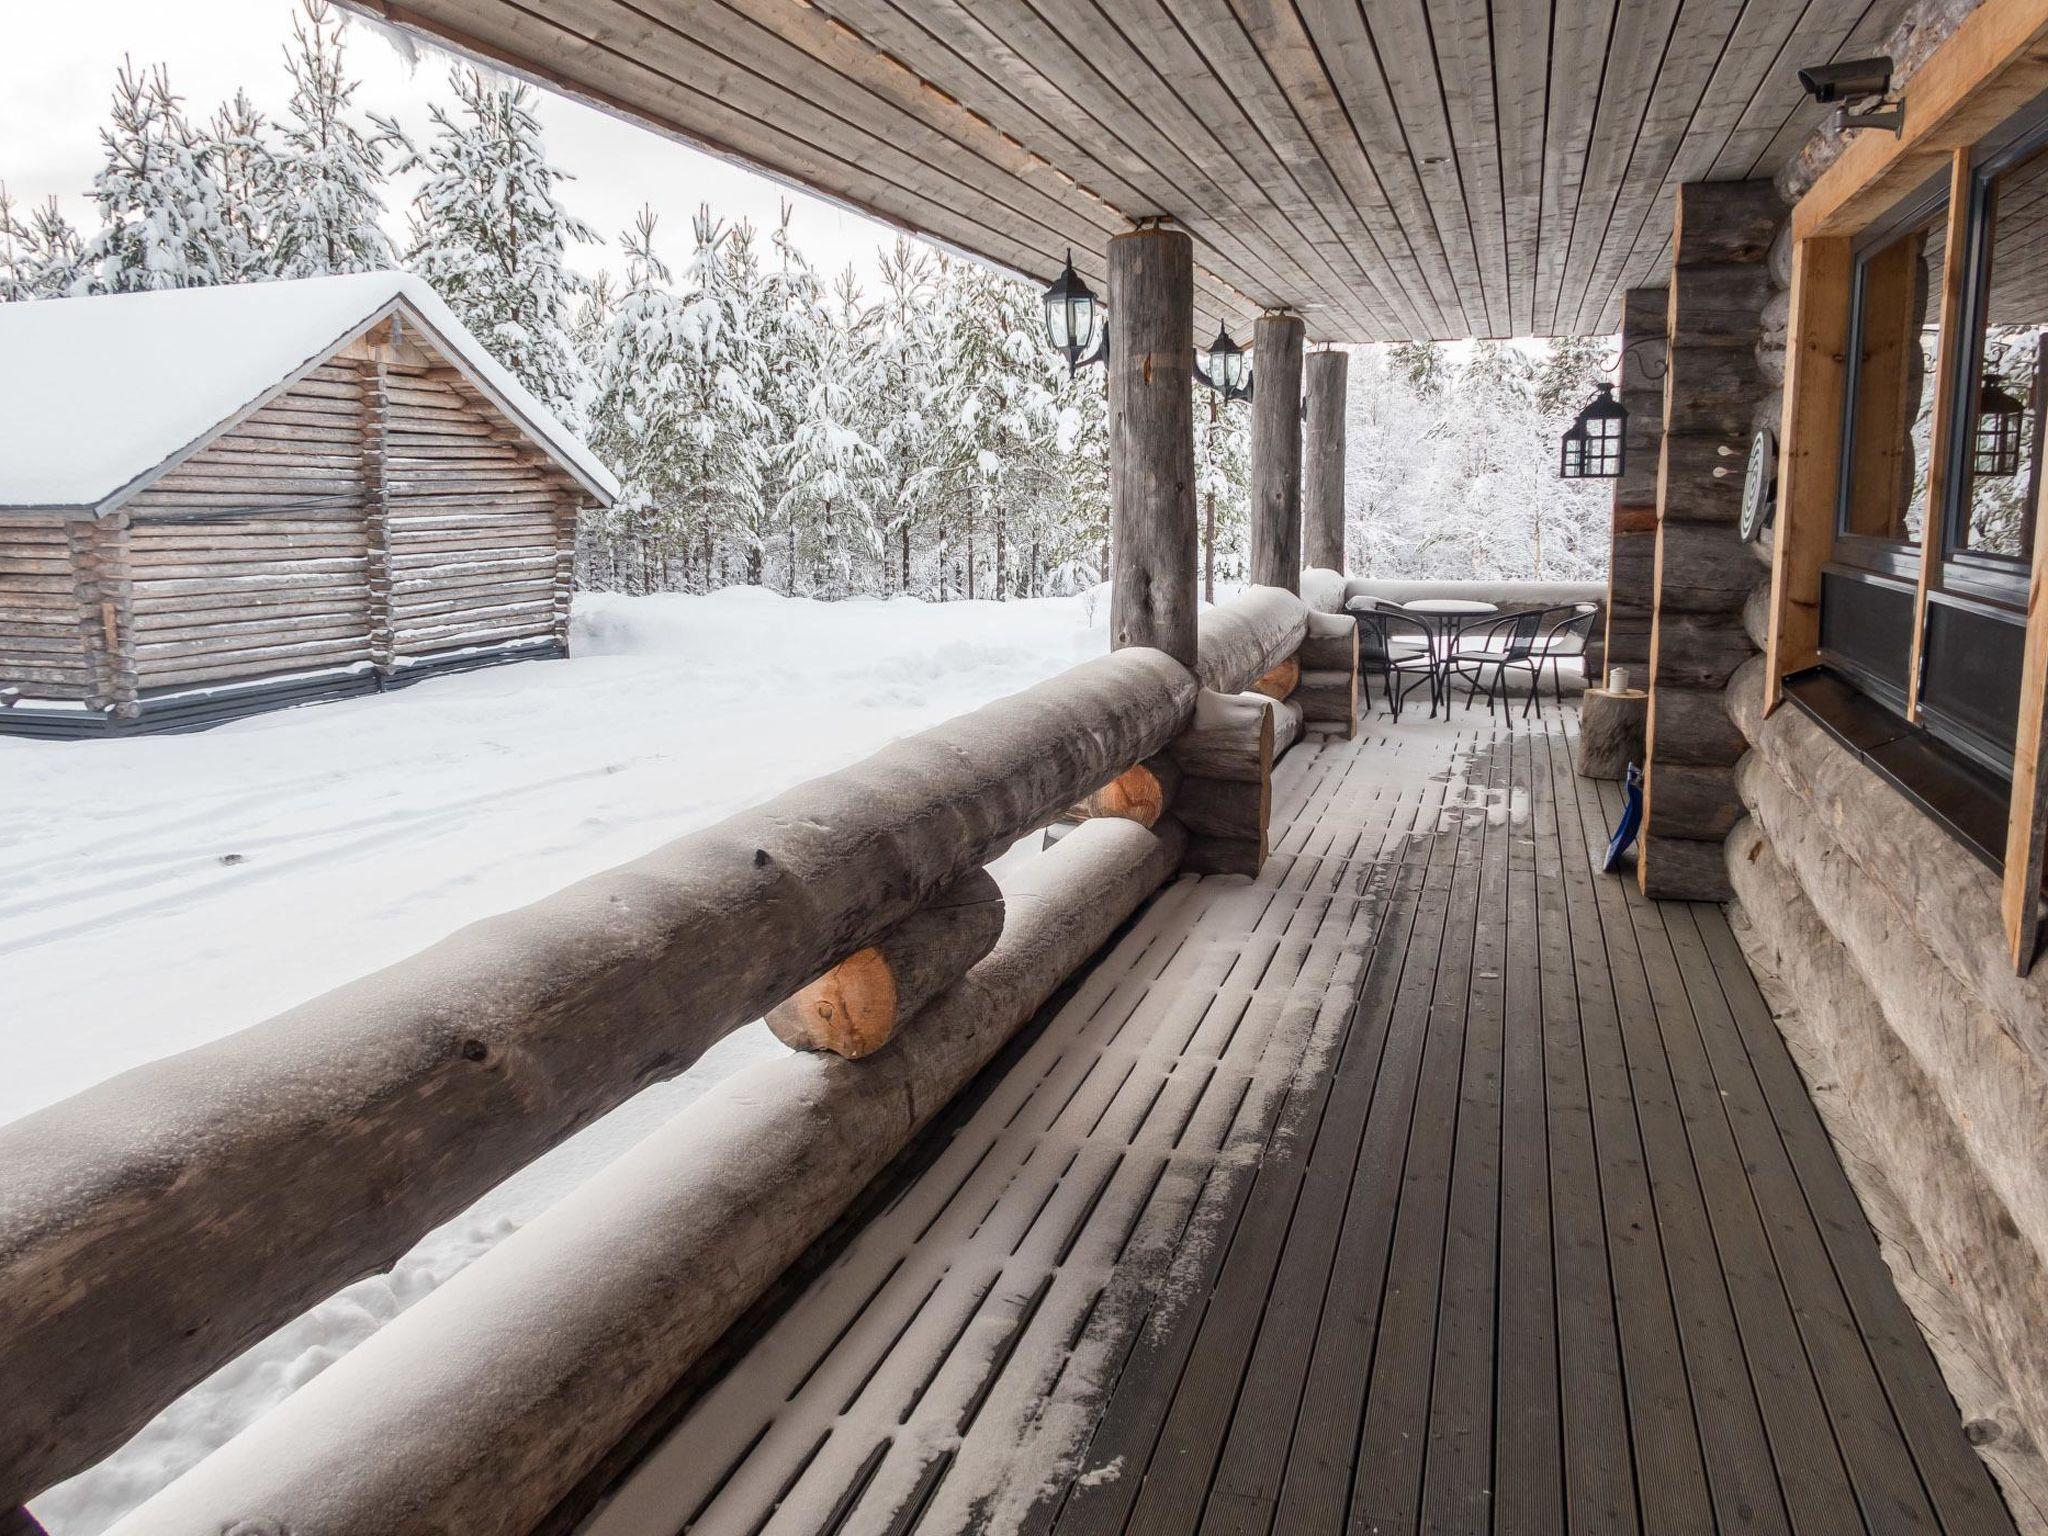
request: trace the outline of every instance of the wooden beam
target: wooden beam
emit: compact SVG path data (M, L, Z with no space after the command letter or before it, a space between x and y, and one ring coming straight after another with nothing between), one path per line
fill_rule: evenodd
M1110 307L1109 396L1113 558L1112 647L1152 646L1192 669L1198 655L1198 533L1194 487L1191 339L1193 322L1192 243L1180 230L1149 228L1118 237L1110 243L1108 303Z
M2031 970L2039 945L2042 925L2040 900L2048 852L2048 776L2042 771L2048 764L2048 537L2034 540L2027 612L2027 624L2015 740L2014 764L2001 897L2003 922L2015 970L2024 976ZM2037 493L2036 522L2039 527L2041 497Z
M1813 237L1797 241L1794 253L1780 445L1780 487L1774 530L1765 713L1781 702L1783 677L1818 661L1820 573L1831 549L1836 508L1852 270L1851 241L1844 237Z
M1295 594L1300 591L1302 450L1301 413L1304 323L1293 314L1266 314L1255 325L1253 426L1251 452L1251 575L1254 585L1277 587Z
M1344 572L1346 555L1345 542L1346 408L1348 384L1348 353L1326 349L1309 355L1305 361L1305 402L1303 436L1303 487L1304 559L1306 566Z
M1939 316L1939 331L1930 444L1927 507L1922 535L1921 562L1915 600L1908 678L1908 719L1919 720L1928 593L1939 585L1945 532L1948 468L1958 375L1973 350L1970 338L1962 336L1969 265L1967 258L1973 152L1966 146L1955 151L1951 159Z

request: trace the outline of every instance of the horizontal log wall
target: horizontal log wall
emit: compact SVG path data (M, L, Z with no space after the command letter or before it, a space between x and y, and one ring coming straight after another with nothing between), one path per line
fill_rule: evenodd
M447 366L387 365L385 372L384 461L392 654L398 663L451 650L565 636L564 564L573 551L574 502L563 478L453 370Z
M131 499L124 508L129 517L123 613L136 682L144 689L194 686L370 662L367 509L375 472L363 453L364 378L358 364L339 360L317 367L283 394Z
M858 949L876 942L943 889L1181 734L1195 708L1195 679L1162 653L1135 647L1078 667L528 907L474 924L407 961L200 1049L141 1067L0 1130L0 1379L38 1385L0 1397L0 1509L96 1461L207 1373L343 1284L387 1268L420 1237L535 1157L647 1085L683 1070L710 1045Z
M1727 691L1730 713L1751 744L1736 780L1747 815L1728 840L1724 864L1741 908L1736 930L1768 993L1907 1300L1943 1368L1974 1442L2000 1479L2023 1530L2048 1531L2048 1233L2048 970L2015 977L2005 950L1998 877L1797 707L1763 715L1765 660L1746 663Z
M86 590L92 583L90 528L53 515L0 517L0 689L18 689L24 697L89 702L97 690L88 634L100 621L94 594Z

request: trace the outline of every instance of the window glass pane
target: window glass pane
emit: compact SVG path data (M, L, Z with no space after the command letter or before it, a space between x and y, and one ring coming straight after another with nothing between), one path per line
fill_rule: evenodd
M1939 210L1861 259L1854 398L1851 404L1843 532L1903 544L1918 544L1926 521L1946 213Z
M2034 507L2041 479L2042 333L2048 321L2048 169L2047 149L2000 173L1986 189L1983 214L1988 266L1979 338L1978 373L1968 398L1958 547L1982 555L2023 561L2030 553Z

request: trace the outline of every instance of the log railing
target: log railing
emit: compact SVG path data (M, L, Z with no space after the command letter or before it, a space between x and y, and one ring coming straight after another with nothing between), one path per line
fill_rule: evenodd
M1350 645L1292 595L1262 588L1203 616L1200 678L1156 650L1125 649L919 735L529 907L472 925L415 957L218 1042L132 1071L0 1130L0 1379L35 1385L0 1398L0 1510L88 1467L215 1368L343 1285L385 1269L430 1230L647 1084L677 1074L729 1031L767 1014L785 1039L837 1054L798 1054L738 1077L410 1311L143 1508L122 1529L288 1528L296 1533L427 1528L458 1511L462 1530L525 1530L632 1423L1164 879L1204 865L1178 808L1198 823L1235 789L1262 858L1276 717L1291 740L1301 712L1243 689L1279 668L1322 676ZM1000 886L982 868L1025 833L1068 815L1090 818Z

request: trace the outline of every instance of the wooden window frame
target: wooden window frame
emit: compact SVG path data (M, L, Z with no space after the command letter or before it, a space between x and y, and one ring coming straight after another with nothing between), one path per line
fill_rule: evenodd
M1929 523L1922 540L1909 671L1908 718L1917 722L1929 592L1939 587L1948 538L1948 485L1966 275L1975 265L1967 228L1975 204L1972 166L1975 148L2048 89L2048 0L2001 0L1973 11L1920 67L1905 88L1905 128L1898 136L1868 130L1856 136L1792 211L1793 256L1781 438L1781 481L1773 553L1765 689L1766 714L1784 703L1786 676L1818 664L1820 574L1832 555L1836 523L1856 241L1946 168L1950 185L1936 397L1939 402L1930 454ZM2040 894L2048 863L2048 595L2048 525L2035 542L2028 580L2024 655L2001 905L2009 951L2019 971L2029 969L2043 929Z

